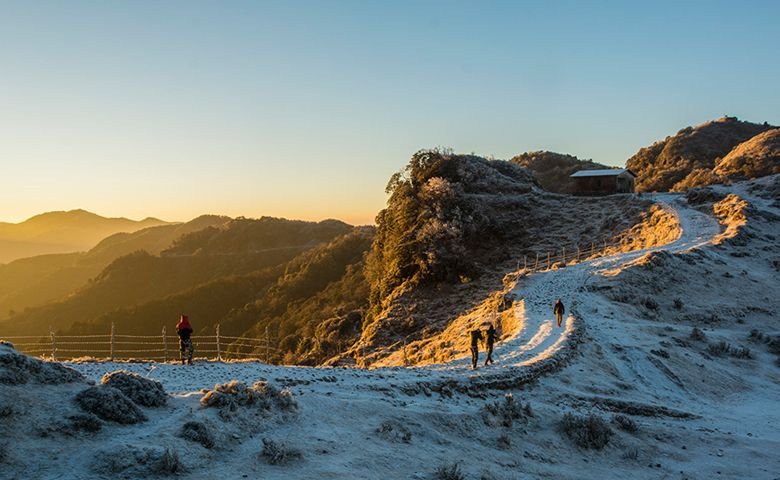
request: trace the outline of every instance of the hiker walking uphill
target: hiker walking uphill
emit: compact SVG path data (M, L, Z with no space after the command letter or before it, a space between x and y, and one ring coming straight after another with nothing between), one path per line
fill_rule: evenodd
M485 366L493 363L492 355L494 343L497 335L496 330L491 322L485 334L486 352L487 356L485 362Z
M180 359L183 365L185 362L185 352L188 365L192 365L193 351L194 351L191 336L193 329L188 319L188 315L181 315L180 319L176 326L177 333L179 337Z
M565 309L563 304L560 298L558 298L554 306L553 311L557 318L557 323L558 327L561 327L564 313L565 313Z
M472 368L475 369L477 368L478 358L478 347L479 341L483 339L482 333L480 329L476 328L470 331L471 344L472 364Z

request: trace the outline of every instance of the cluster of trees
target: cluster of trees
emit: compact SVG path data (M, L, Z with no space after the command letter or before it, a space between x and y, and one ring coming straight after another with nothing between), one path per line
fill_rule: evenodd
M386 190L389 195L387 208L378 213L376 237L367 260L366 272L371 288L371 314L376 314L382 309L383 301L402 285L412 285L427 282L454 282L474 274L474 265L468 253L479 240L479 235L495 235L495 218L483 209L480 196L493 194L518 195L527 193L538 185L528 171L509 162L488 160L472 155L456 155L446 150L423 150L414 154L406 167L391 177Z

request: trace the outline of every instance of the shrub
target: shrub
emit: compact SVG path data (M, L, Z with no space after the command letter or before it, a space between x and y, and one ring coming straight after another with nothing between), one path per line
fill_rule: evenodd
M465 476L460 469L459 464L455 463L450 465L442 465L438 467L435 473L435 480L465 480Z
M376 429L379 436L388 440L405 443L410 443L412 438L412 432L403 425L397 422L385 421Z
M82 431L90 433L96 433L102 429L103 424L97 416L89 413L84 414L76 414L68 416L68 420L70 421L70 428L74 431Z
M162 475L172 475L180 473L184 471L184 467L180 460L177 452L166 448L162 454L152 464L151 470L155 473Z
M602 418L595 415L590 415L586 417L576 415L572 413L566 413L561 420L559 427L562 432L579 446L585 448L601 449L606 446L613 434L612 430Z
M195 421L189 421L183 425L181 432L181 436L186 439L200 444L209 450L215 446L215 440L209 428L203 423Z
M732 349L731 354L734 357L740 359L749 359L753 358L752 353L750 349L746 347L741 347L736 349Z
M280 391L265 381L256 382L252 387L248 387L242 382L234 380L224 384L217 384L214 389L206 392L199 402L205 407L215 407L223 410L234 411L241 407L253 406L269 411L273 404L282 411L291 412L297 410L297 403L293 398L292 393L286 389Z
M634 447L630 447L623 455L623 458L629 460L635 461L638 460L639 456L639 452L638 448Z
M497 401L486 404L483 408L483 420L486 425L491 426L500 425L508 428L512 426L515 420L527 420L528 417L532 417L533 413L530 404L521 405L521 403L516 401L511 393L507 393L502 401Z
M291 461L301 459L303 456L302 452L294 448L292 448L281 442L276 442L270 439L263 438L263 447L261 455L270 465L279 465L287 463Z
M137 405L118 389L103 385L91 387L77 394L75 399L78 405L85 411L91 413L104 420L111 421L122 424L133 424L145 421L147 418Z
M70 383L84 380L84 378L78 371L55 362L47 362L32 358L17 351L8 345L2 345L0 349L0 384L14 385L25 384L29 382L35 382L43 384L59 384Z
M613 417L613 422L622 430L631 433L635 433L638 429L638 424L632 419L624 415L617 415Z
M185 467L182 463L177 452L167 448L139 448L128 445L115 445L111 449L96 452L94 461L91 466L92 471L103 476L114 477L120 474L125 478L149 478L154 475L176 475L185 471Z
M702 330L697 327L693 327L690 334L690 338L693 340L698 341L704 341L706 340L706 336Z
M732 347L725 341L719 341L721 342L710 344L708 345L707 350L709 353L715 356L720 356L728 354Z
M101 380L101 384L118 389L134 402L139 405L147 407L158 407L166 405L168 397L161 383L127 371L116 371L104 375Z

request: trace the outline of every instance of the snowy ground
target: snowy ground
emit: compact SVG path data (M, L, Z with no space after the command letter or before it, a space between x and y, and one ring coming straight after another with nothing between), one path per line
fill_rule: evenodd
M745 245L709 245L721 229L713 217L687 206L678 195L663 195L657 199L678 215L683 235L671 244L646 251L616 255L530 276L519 283L514 294L525 299L519 334L497 346L495 366L470 371L468 357L432 367L365 370L334 368L273 367L257 363L200 363L196 365L87 363L71 365L96 382L104 373L125 368L161 382L174 396L168 407L146 410L150 421L134 426L108 425L100 433L64 437L55 433L40 434L54 418L77 410L69 399L76 386L47 387L46 400L28 386L0 388L0 404L13 398L22 413L6 430L8 458L0 461L0 478L134 478L144 475L142 467L104 469L105 455L129 456L143 448L175 450L186 470L176 475L186 478L434 478L437 467L458 463L466 478L506 479L525 478L615 478L627 475L641 479L780 478L780 403L780 369L764 344L748 342L748 332L757 328L768 335L779 334L777 291L780 281L771 261L778 256L773 242L780 230L772 202L752 196L747 187L733 186L761 212L748 222L755 229ZM242 417L225 420L199 405L200 390L232 379L251 383L261 379L291 390L300 407L294 416L274 415L261 420ZM616 413L625 413L639 425L635 433L617 429L604 450L581 449L557 430L565 412L597 415L609 422ZM481 378L517 377L564 351L576 331L582 337L576 354L565 367L513 391L478 388ZM520 416L509 424L495 419L486 407L508 394L532 407L533 416ZM180 425L195 418L217 431L218 445L211 450L179 438ZM264 438L284 443L303 452L303 457L283 465L269 465L260 455ZM719 340L751 348L751 359L715 355L706 348ZM562 329L554 325L551 302L560 296L571 312ZM436 391L408 389L409 385L454 385ZM692 326L703 328L708 340L691 340Z

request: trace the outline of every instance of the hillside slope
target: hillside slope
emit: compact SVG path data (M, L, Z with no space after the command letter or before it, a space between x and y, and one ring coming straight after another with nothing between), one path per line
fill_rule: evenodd
M714 175L736 179L751 179L780 173L780 127L762 133L740 144L719 161L714 168Z
M686 127L675 134L640 150L626 162L626 167L637 173L636 190L642 192L683 191L691 187L717 183L723 180L713 173L719 159L726 157L734 148L760 134L778 127L767 124L757 124L739 120L733 116L723 118L693 127Z
M82 210L41 213L21 223L0 223L0 264L21 258L30 257L43 254L76 252L90 249L103 239L117 232L132 232L154 226L167 224L167 222L153 218L135 221L124 218L107 218Z

